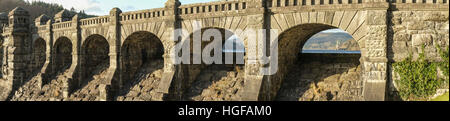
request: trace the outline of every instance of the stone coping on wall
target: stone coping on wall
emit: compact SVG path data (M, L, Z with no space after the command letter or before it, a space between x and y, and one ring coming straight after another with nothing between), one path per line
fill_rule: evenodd
M270 11L274 13L282 13L297 12L301 11L302 12L326 11L335 10L363 10L380 7L381 8L388 8L388 6L381 6L370 4L364 3L360 3L362 4L351 4L323 5L319 5L313 6L309 5L299 6L294 6L276 7L272 7L271 6ZM403 3L399 4L393 4L390 9L391 10L432 10L436 11L443 10L448 10L449 8L448 4L418 4L406 3Z
M83 19L80 20L80 26L86 26L93 25L97 24L108 23L110 20L109 16L98 16L100 17L95 17L91 18Z
M446 4L441 3L437 4L426 4L408 3L393 3L390 9L393 10L419 10L436 11L449 10L449 5L448 3Z

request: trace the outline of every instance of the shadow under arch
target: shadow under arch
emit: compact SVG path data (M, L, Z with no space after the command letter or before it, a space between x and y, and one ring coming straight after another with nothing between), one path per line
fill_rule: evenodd
M43 66L45 65L46 59L46 42L44 39L40 38L39 38L34 41L33 40L31 60L30 62L32 67L31 68L31 75L28 77L31 78L35 76L42 71Z
M3 78L3 69L4 65L3 65L5 60L4 59L5 54L4 51L4 44L3 46L4 42L3 36L0 35L0 78Z
M80 89L87 85L91 80L92 82L94 78L93 76L102 72L108 69L110 61L109 52L110 46L108 42L105 37L102 36L97 34L95 34L87 37L81 47L81 59L80 64L81 68L79 80L78 82Z
M243 77L244 68L244 64L245 48L242 40L241 40L232 32L222 28L218 28L213 27L209 28L203 28L200 30L195 31L188 36L185 40L189 39L190 47L190 59L189 57L190 63L189 64L181 63L178 67L178 74L183 79L177 79L171 86L169 93L169 100L213 100L211 99L200 99L205 97L200 97L206 88L207 89L215 83L224 78L231 75L232 75L233 79L239 75ZM212 64L206 64L203 60L203 55L196 55L194 52L194 35L200 35L198 38L201 44L200 51L202 52L197 54L203 54L205 47L210 46L208 47L217 46L210 51L210 57L214 57L216 49L220 49L220 54L221 58L220 63L212 62ZM209 32L220 32L220 43L213 43L212 39L217 41L217 39L213 37L217 35L205 35ZM227 53L234 58L226 61L226 57ZM196 63L194 65L194 58L198 59L202 62L200 64ZM178 54L179 57L182 57L183 49ZM208 39L202 38L204 37L211 37ZM233 100L228 98L222 100ZM231 49L224 52L224 49ZM243 82L243 78L240 78L240 81ZM218 92L225 92L225 89ZM201 41L204 39L210 41ZM238 52L235 51L241 49L243 49ZM221 46L216 45L214 44L221 44ZM230 43L226 42L230 40ZM234 85L240 85L239 83ZM231 83L235 83L235 81Z
M133 98L139 95L129 95L130 92L135 91L131 89L139 85L143 81L147 80L152 73L157 73L161 72L162 76L162 71L164 67L164 60L163 55L165 52L164 46L161 40L154 34L150 32L144 31L139 31L133 33L127 37L122 45L121 50L120 60L121 64L121 78L118 83L112 85L118 85L115 87L120 89L118 97L116 97L116 100L126 100L121 97L127 98L128 97ZM152 83L147 85L158 85L161 78L155 78L157 80L152 80ZM141 89L141 86L139 91L143 91L147 92L153 89Z
M51 62L50 64L52 69L50 70L52 71L45 75L52 75L46 79L49 79L42 83L44 84L42 85L49 84L51 80L55 79L58 75L63 73L68 69L69 69L72 63L72 59L73 47L72 43L70 39L66 37L59 37L55 42L53 46L54 46L52 51Z
M280 90L283 85L291 85L296 83L288 84L284 84L284 81L289 78L293 78L290 75L302 73L300 71L305 71L304 66L311 63L304 63L303 61L313 62L332 63L334 59L324 57L325 56L330 56L337 57L335 59L346 58L341 53L336 56L331 54L331 56L326 54L305 54L301 53L303 48L305 44L311 37L320 32L325 30L334 29L338 29L340 28L329 25L323 24L314 24L304 24L298 25L287 30L281 33L278 37L278 72L273 75L264 77L261 92L259 96L259 100L280 100L284 101L291 100L298 100L291 97L286 99L286 98L281 99L278 93L286 93ZM319 72L314 75L319 75L323 77L331 76ZM356 55L358 64L359 66L361 56L360 54ZM339 70L334 73L344 72L348 70ZM308 85L298 85L297 82L296 86L306 86ZM304 93L296 93L301 96ZM359 46L362 43L358 43ZM304 74L299 76L305 76ZM317 80L319 81L324 78ZM312 81L307 84L314 82ZM302 66L302 62L303 64L303 69Z

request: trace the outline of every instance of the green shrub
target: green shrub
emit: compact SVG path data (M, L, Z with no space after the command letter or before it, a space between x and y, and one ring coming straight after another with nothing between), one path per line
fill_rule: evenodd
M443 72L443 74L447 76L447 81L448 83L449 71L449 50L448 46L445 50L442 50L442 49L438 47L439 52L441 57L443 60L444 61L439 64L440 68Z
M442 58L445 59L444 62L429 62L426 58L424 52L420 53L418 61L413 61L411 56L405 59L404 61L395 63L393 65L394 70L400 75L400 79L396 80L398 87L399 95L405 100L418 100L416 99L422 100L427 98L434 94L439 87L445 83L443 79L438 78L437 69L439 66L443 70L444 74L448 76L448 48L446 51L442 51L439 49ZM424 50L424 47L421 49Z

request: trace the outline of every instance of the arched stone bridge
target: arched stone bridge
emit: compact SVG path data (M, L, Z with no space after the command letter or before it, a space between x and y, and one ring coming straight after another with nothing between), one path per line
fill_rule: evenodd
M248 0L222 1L194 4L182 5L176 0L168 0L163 8L159 8L128 12L123 12L118 8L112 9L109 15L83 19L76 16L70 16L66 11L62 11L53 18L43 15L35 19L33 24L29 17L28 12L20 8L13 9L5 19L0 19L0 25L4 27L2 36L3 48L2 75L4 79L1 83L6 94L1 95L3 100L13 98L14 93L31 78L39 79L37 88L46 89L45 85L51 86L51 79L61 80L61 94L56 93L63 98L68 98L86 85L89 78L98 78L91 75L97 65L107 64L102 72L101 82L93 88L99 90L99 100L114 100L123 93L127 84L142 67L148 68L145 64L160 60L163 64L149 64L162 68L160 76L152 90L152 99L169 100L182 100L184 90L190 88L194 80L206 66L195 67L191 65L175 65L170 60L174 55L170 53L176 42L171 40L174 30L180 28L187 30L191 34L197 31L195 22L201 21L201 29L208 28L217 28L227 31L254 29L275 29L279 31L279 35L269 35L279 37L279 70L275 75L265 76L257 73L262 64L243 64L243 74L242 90L238 98L233 98L228 100L274 100L285 78L298 56L306 40L318 32L329 29L338 28L346 31L356 40L362 53L360 60L362 67L359 71L363 88L358 92L366 101L384 100L390 87L391 77L390 62L401 59L404 51L396 49L400 46L409 47L418 43L427 43L426 38L444 39L443 45L448 45L448 14L449 8L447 0L318 0ZM246 62L260 59L244 57ZM247 38L242 38L244 44L247 48ZM417 35L422 30L428 33ZM245 33L233 33L239 36ZM430 18L420 18L425 16ZM432 27L429 31L427 27Z

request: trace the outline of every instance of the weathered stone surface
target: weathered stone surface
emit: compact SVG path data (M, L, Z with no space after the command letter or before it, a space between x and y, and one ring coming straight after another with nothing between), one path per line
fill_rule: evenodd
M134 77L134 81L129 82L125 87L126 91L118 97L117 98L116 100L121 101L155 101L162 100L161 94L156 90L162 77L163 71L163 60L155 60L155 61L145 64L140 69L135 75Z
M12 97L11 101L63 101L66 97L67 99L68 91L68 81L66 76L65 75L69 72L67 71L64 73L62 73L57 76L52 80L51 80L49 84L43 85L42 88L40 87L42 82L41 81L38 77L33 78L19 88L19 90L15 92L13 97Z
M87 84L83 84L84 86L77 90L73 93L67 98L64 100L73 101L106 101L106 97L103 97L102 93L106 93L106 88L107 87L103 86L107 75L107 69L109 65L109 62L104 62L99 65L95 66L94 67L92 71L93 74L92 78L86 78L86 81L81 81L83 82L87 82Z
M414 59L418 59L418 54L422 51L420 47L425 46L425 50L427 53L427 59L439 61L439 56L436 52L436 46L444 47L448 45L448 12L436 11L393 11L392 22L394 24L393 29L394 34L392 35L393 37L392 52L389 53L391 59L395 61L401 61L410 56L411 54ZM398 41L405 41L403 42L396 42Z
M393 15L391 20L394 25L393 30L393 41L391 49L393 51L389 53L389 58L395 62L401 61L411 56L412 56L414 60L418 59L419 55L422 51L426 53L426 59L433 61L441 61L440 56L437 51L437 46L442 48L449 47L448 40L448 25L448 16L449 14L447 9L447 12L441 11L392 11ZM387 100L396 100L396 94L397 88L394 81L399 79L398 75L395 71L391 70L387 73L390 73L388 88L389 88L387 93L389 98L391 98ZM422 46L425 46L423 51Z
M163 100L164 96L182 94L186 89L197 93L187 96L185 100L243 100L242 94L252 100L273 100L281 87L286 76L300 77L299 82L308 84L302 86L309 88L303 96L302 100L360 100L361 92L352 88L361 84L353 77L360 77L363 82L376 83L366 85L369 92L367 96L375 100L383 100L385 82L392 82L389 75L393 75L388 63L401 61L411 54L414 60L422 50L421 45L425 46L423 51L428 53L426 58L435 61L442 61L435 46L448 47L449 41L449 22L448 3L439 2L434 4L424 3L412 3L408 0L408 4L401 3L389 4L384 1L374 1L350 4L344 1L340 4L324 2L329 5L314 4L309 0L305 1L307 5L292 5L293 1L288 2L289 7L279 6L275 2L266 6L258 1L235 0L231 1L219 1L197 4L181 5L177 0L171 0L165 7L139 11L123 12L117 8L110 10L110 15L84 19L68 16L67 11L61 11L55 17L55 21L50 21L43 15L34 21L30 19L27 11L18 7L8 14L0 13L1 70L0 89L0 100L43 100L47 101L78 100L100 101L109 99L131 101ZM243 68L244 72L226 68L210 70L206 72L205 68L192 68L185 74L175 73L182 72L170 59L174 55L171 50L177 44L170 38L176 28L186 29L188 33L194 33L195 29L216 28L232 31L238 29L260 29L267 28L279 30L279 66L276 75L269 76L259 75L261 64L247 63ZM339 28L350 33L357 42L362 53L361 67L343 63L323 67L317 62L310 65L320 67L308 70L298 70L302 75L290 75L290 69L294 66L303 43L311 36L320 31L333 28ZM172 80L189 80L188 84L180 85L187 88L180 91L162 93L156 89L169 89L179 83ZM249 49L248 38L242 38L248 54L257 51ZM103 43L89 44L92 37L96 39L104 39ZM246 61L257 61L260 59L246 55ZM344 68L349 70L329 75L333 71L337 71ZM197 9L205 6L213 6L210 10ZM166 78L161 86L159 83L162 77ZM263 83L266 77L272 82ZM237 5L229 8L226 4ZM16 20L9 23L8 18ZM245 33L234 33L241 36Z
M361 74L361 67L359 64L359 56L351 55L346 56L344 55L323 55L317 54L315 55L311 54L307 55L303 54L304 59L299 61L299 64L294 66L284 81L282 86L277 96L276 100L285 101L359 101L363 100L362 95L362 90L363 88ZM314 57L322 57L319 59ZM324 59L321 62L320 59ZM317 71L310 71L315 70Z
M415 34L413 35L412 36L412 45L416 47L419 47L423 45L426 46L431 45L433 41L432 36L429 34Z
M220 65L212 65L203 71L202 71L190 88L186 91L184 96L184 100L201 101L236 101L241 100L241 96L243 89L244 85L244 74L245 70L242 66Z

